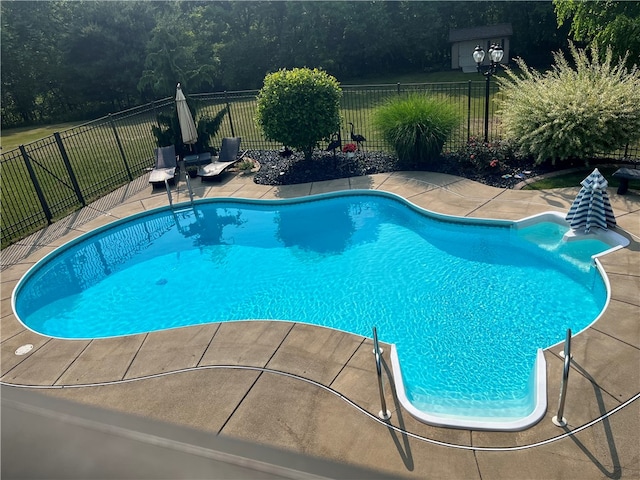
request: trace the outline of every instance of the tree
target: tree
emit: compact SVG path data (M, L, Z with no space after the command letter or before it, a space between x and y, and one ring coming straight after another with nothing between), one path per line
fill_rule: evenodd
M67 29L61 47L67 67L63 70L65 78L64 93L66 97L76 99L76 103L81 105L91 103L108 107L112 111L129 107L140 102L136 87L142 72L143 66L141 60L145 55L145 50L151 30L155 24L149 5L143 2L116 2L69 2L70 16L74 19L72 28ZM101 84L96 88L97 78Z
M336 79L319 69L295 68L291 70L284 69L266 76L263 87L260 91L257 100L257 123L262 128L267 139L280 142L284 145L303 151L307 160L311 159L313 151L319 141L327 139L340 128L340 101L342 92Z
M184 88L192 92L197 91L203 87L208 88L213 88L213 79L218 65L213 56L198 56L201 44L198 35L198 23L203 22L199 10L192 10L199 5L183 5L178 1L176 4L162 5L168 9L158 14L157 22L147 46L147 53L144 63L145 68L138 83L138 89L143 92L149 92L154 96L168 96L174 94L177 83L181 83Z
M596 42L602 46L611 48L615 57L623 58L628 51L627 62L628 68L637 63L640 58L640 2L601 0L586 1L578 0L553 0L559 27L570 19L571 26L570 33L575 41L588 42Z
M420 2L353 2L215 2L193 1L151 2L138 0L99 2L53 0L49 1L0 1L2 74L2 126L86 118L173 94L178 81L191 93L227 89L239 90L259 88L266 74L279 70L306 67L317 68L340 79L362 79L370 74L431 71L449 67L450 46L447 40L449 29L508 22L513 22L512 52L538 65L548 65L549 52L565 46L564 29L556 29L553 3L549 2ZM638 3L596 2L611 13L613 3L625 14L615 17L612 30L621 33L616 37L630 44L640 40L636 33ZM577 2L568 2L577 9L585 8Z
M1 34L2 76L2 115L3 127L8 123L32 123L40 121L54 105L50 104L49 99L54 96L60 84L60 75L64 62L56 48L59 33L64 27L64 7L58 2L4 2L0 3L2 22ZM7 122L11 118L15 122Z

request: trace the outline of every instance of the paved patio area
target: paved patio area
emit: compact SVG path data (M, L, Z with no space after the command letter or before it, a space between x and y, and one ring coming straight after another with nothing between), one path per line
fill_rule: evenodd
M640 193L634 190L623 196L609 190L620 233L630 239L630 246L601 258L611 284L611 303L597 324L572 339L573 358L565 410L568 426L560 429L551 422L557 407L563 364L560 346L546 351L549 408L545 417L530 429L513 433L460 430L432 427L416 421L400 407L389 380L392 375L386 351L383 357L386 394L392 416L388 424L376 418L380 407L371 339L299 323L258 321L212 324L110 339L68 341L41 336L24 328L14 317L9 300L17 281L38 260L57 247L83 233L129 215L169 203L164 189L152 190L144 178L118 192L116 201L101 201L2 252L1 375L2 389L16 389L8 385L29 386L46 395L198 429L216 435L236 438L401 477L450 479L607 478L640 478L640 270ZM425 172L397 172L330 181L278 187L256 185L250 176L228 174L219 184L192 180L195 197L290 198L348 189L376 189L395 193L420 206L436 212L462 216L513 220L550 210L566 213L579 188L533 191L498 189L448 175ZM189 200L184 177L173 190L174 203ZM35 346L27 355L17 356L14 351L26 343Z

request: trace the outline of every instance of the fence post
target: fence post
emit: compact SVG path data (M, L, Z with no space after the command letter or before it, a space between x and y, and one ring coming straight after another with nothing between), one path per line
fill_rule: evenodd
M231 131L231 137L235 137L234 127L233 124L230 106L227 90L224 91L227 113L229 120Z
M397 94L400 95L401 93L401 85L399 81L397 84Z
M71 165L65 148L61 138L59 132L55 132L54 136L62 157L64 163L68 173L78 200L82 205L82 206L86 206L86 203L81 192L80 188L74 173Z
M471 104L472 82L468 80L468 104L467 125L467 142L469 141L470 135L471 112Z
M35 172L25 148L24 145L20 145L19 148L23 158L30 177L35 189L38 198L48 223L51 224L53 217L47 203L42 190L36 177Z
M117 132L116 126L111 113L109 113L108 116L110 125L111 125L118 147L130 182L134 180L127 162L125 153Z

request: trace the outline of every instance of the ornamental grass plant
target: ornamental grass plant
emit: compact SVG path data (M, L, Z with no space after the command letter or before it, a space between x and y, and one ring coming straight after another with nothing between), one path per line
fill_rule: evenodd
M436 160L439 156L446 141L453 131L460 125L461 119L459 112L445 97L438 97L416 94L412 94L407 97L390 99L373 112L373 124L379 131L383 139L395 152L400 162L406 165L414 165L427 164Z
M640 138L640 72L636 66L629 70L625 67L626 57L615 62L610 47L602 56L596 43L591 46L590 53L570 44L573 66L561 52L554 53L555 67L543 74L529 68L522 59L516 59L520 72L507 68L507 77L497 77L503 96L499 108L506 137L514 142L523 154L534 156L537 164L550 160L553 164L577 159L587 164L594 156L614 151Z

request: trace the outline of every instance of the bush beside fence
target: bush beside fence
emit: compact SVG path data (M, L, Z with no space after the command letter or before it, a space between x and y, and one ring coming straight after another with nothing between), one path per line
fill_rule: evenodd
M157 124L157 115L161 113L170 114L174 107L173 98L169 97L146 105L107 116L2 153L0 164L1 197L0 210L2 248L17 241L122 186L147 172L153 166L153 149L158 145L150 127ZM457 83L342 86L343 94L341 108L343 144L349 141L348 122L355 124L356 132L366 137L365 150L383 150L387 148L379 134L373 129L372 111L391 96L422 92L444 97L455 105L465 120L445 146L445 150L461 149L470 137L484 137L485 82L469 82ZM228 107L228 112L212 144L219 146L223 137L241 136L243 149L262 150L278 149L282 146L266 140L254 122L258 90L191 95L192 99L197 101L199 113L214 116L221 108ZM488 137L490 141L501 139L500 122L494 111L495 104L492 100L490 104ZM640 158L638 147L606 156L613 158ZM501 95L496 85L492 85L491 98Z

